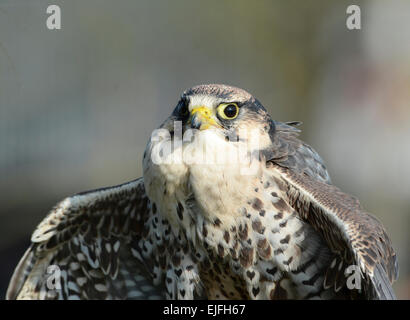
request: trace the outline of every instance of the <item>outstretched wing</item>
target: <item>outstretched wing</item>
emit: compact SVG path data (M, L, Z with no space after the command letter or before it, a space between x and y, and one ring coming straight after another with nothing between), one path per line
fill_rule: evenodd
M85 192L67 198L58 204L38 226L31 238L32 243L15 270L7 292L7 299L158 299L163 298L163 288L153 286L151 270L148 259L143 259L139 241L148 232L146 225L151 213L150 203L146 195L142 178L121 185Z
M282 188L286 191L290 205L294 208L301 218L310 224L320 233L335 256L327 271L324 283L325 288L334 287L337 292L346 286L346 269L350 266L357 266L363 276L359 296L368 299L396 299L391 284L398 276L398 267L396 255L392 247L391 242L382 224L373 216L362 209L357 199L342 192L330 183L330 179L320 157L313 149L296 138L297 130L285 124L277 123L277 130L273 139L275 146L275 151L270 159L272 165L272 173L277 176ZM356 270L352 267L350 271Z

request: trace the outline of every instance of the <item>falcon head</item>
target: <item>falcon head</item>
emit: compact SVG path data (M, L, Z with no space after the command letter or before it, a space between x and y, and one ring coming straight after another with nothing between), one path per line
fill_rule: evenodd
M220 84L209 84L192 87L184 92L172 114L159 129L169 131L169 138L175 141L182 140L182 149L188 154L195 154L196 162L205 162L209 164L215 163L215 159L225 155L224 160L218 159L228 165L234 162L243 161L243 154L247 153L245 163L252 157L257 157L266 150L272 150L272 140L275 130L275 123L260 102L249 93L239 88ZM172 153L165 150L165 154ZM173 144L172 149L177 149Z
M269 115L260 102L249 93L239 88L220 84L208 84L193 87L185 91L172 114L170 118L171 121L181 121L183 132L187 130L197 130L201 131L210 130L221 135L227 140L238 142L242 140L241 131L245 132L250 130L259 129L259 134L269 136L274 132L275 126Z

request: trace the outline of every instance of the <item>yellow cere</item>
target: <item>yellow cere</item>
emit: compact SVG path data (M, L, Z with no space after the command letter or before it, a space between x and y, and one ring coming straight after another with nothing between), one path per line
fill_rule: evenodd
M212 111L208 108L204 106L197 106L199 107L194 107L191 112L191 118L195 115L202 123L200 130L204 130L209 128L211 126L215 126L220 127L220 126L215 120Z

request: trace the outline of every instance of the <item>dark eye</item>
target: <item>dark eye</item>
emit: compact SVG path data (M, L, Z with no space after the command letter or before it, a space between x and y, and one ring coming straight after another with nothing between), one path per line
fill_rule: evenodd
M226 106L223 112L224 112L225 116L229 118L234 118L236 116L237 112L237 106L232 104L231 104L227 106Z
M236 118L239 112L239 107L234 103L222 103L217 108L219 116L223 119L230 120Z

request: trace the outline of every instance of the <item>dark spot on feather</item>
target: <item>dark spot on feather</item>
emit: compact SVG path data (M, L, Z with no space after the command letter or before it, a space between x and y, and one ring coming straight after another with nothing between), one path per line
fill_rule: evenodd
M182 273L182 269L177 269L173 271L175 272L175 274L179 277L180 277Z
M238 231L239 236L242 240L246 240L248 237L248 226L246 223L244 226L242 225L239 226L239 233Z
M252 294L254 295L255 298L259 293L260 291L259 287L254 288L256 287L254 287L252 290Z
M188 254L189 250L189 247L188 242L185 242L185 244L183 244L182 249L184 254Z
M280 242L282 244L288 244L290 240L290 235L288 234L285 238L281 239Z
M218 244L218 255L222 258L224 255L224 249L222 245L220 244Z
M181 203L179 202L178 201L177 209L177 213L180 220L183 220L183 211L184 209Z
M218 218L217 217L214 221L215 226L219 227L221 224L221 220Z
M253 208L258 211L262 209L263 208L263 204L261 200L259 198L255 198L253 202L252 208Z
M49 249L50 249L56 246L57 244L57 235L53 235L48 241L46 244L46 248Z
M259 233L262 234L264 233L265 229L262 225L262 224L259 219L252 221L252 226L253 230L254 230Z
M247 271L246 273L247 277L251 280L254 278L255 274L255 272L253 271Z
M285 220L285 221L279 224L279 227L283 228L286 227L288 220Z
M271 275L273 276L277 273L278 269L277 267L274 267L270 269L266 269L266 272Z
M224 234L224 239L226 243L229 243L230 239L230 235L228 231L225 231Z
M274 214L274 219L278 220L283 218L283 212L278 212L275 216Z
M285 201L281 198L276 202L273 202L274 207L281 211L286 210L288 206Z
M293 256L292 256L287 260L283 261L283 264L287 265L291 265L290 264L293 260Z

